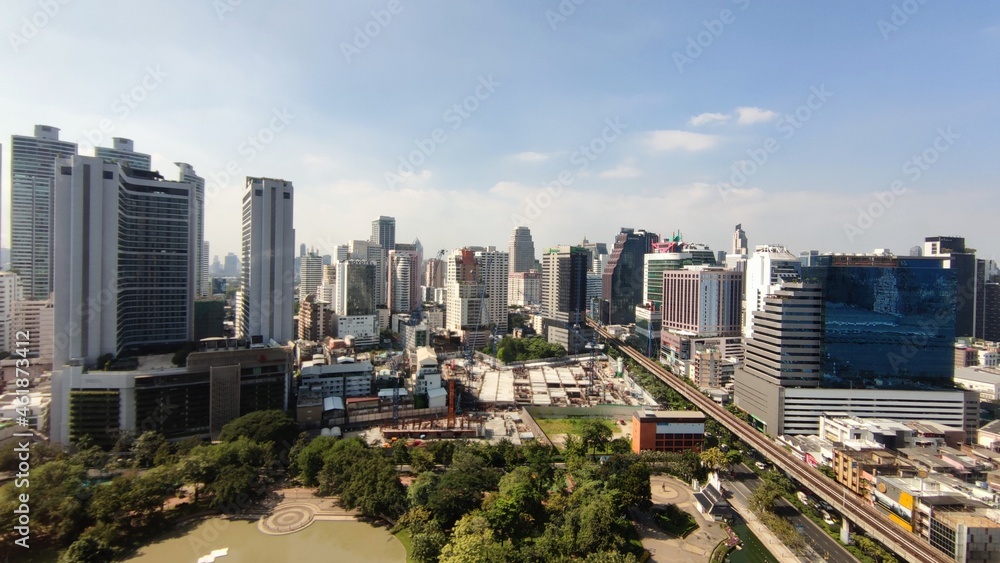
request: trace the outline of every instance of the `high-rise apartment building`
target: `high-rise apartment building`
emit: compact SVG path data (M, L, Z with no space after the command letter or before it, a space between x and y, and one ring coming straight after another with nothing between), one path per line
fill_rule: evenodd
M741 273L719 268L699 266L678 270L664 271L663 276L663 329L671 329L706 336L737 336L740 331L740 303L743 290L743 281Z
M447 299L445 328L460 335L463 342L477 348L485 345L490 334L490 309L488 303L490 298L481 269L487 265L476 258L476 249L470 248L457 249L448 259L446 277Z
M208 271L207 264L208 251L204 244L204 214L205 180L197 174L191 165L183 162L174 162L178 169L179 181L189 183L192 187L194 195L194 204L192 222L194 229L195 251L195 286L198 296L207 296L211 294L211 278ZM233 276L239 275L236 271Z
M299 298L300 303L305 301L305 299L308 295L316 293L316 288L323 283L323 270L322 257L314 251L307 251L306 254L300 257Z
M253 344L266 344L271 340L284 344L295 339L294 322L294 241L293 212L294 192L292 183L286 180L247 177L243 198L243 263L240 299L239 334Z
M541 303L541 273L535 270L525 272L521 272L509 275L508 284L508 305L526 306L537 305Z
M439 288L444 288L445 278L446 266L444 261L437 258L431 258L426 261L425 268L425 274L424 285L428 287Z
M370 242L380 246L387 252L393 250L396 242L396 223L395 218L386 216L381 216L372 222L372 230Z
M52 289L52 193L52 188L55 177L55 161L56 157L76 155L77 144L59 140L59 128L36 124L34 137L12 135L11 154L11 269L19 274L26 299L47 299Z
M151 170L151 156L147 154L134 151L134 143L131 139L116 137L113 140L113 147L95 147L95 156L103 159L108 162L116 162L129 167L135 170L143 170L147 171Z
M415 244L397 243L394 250L389 252L389 273L387 290L389 299L389 308L392 313L409 313L414 311L421 305L419 270L420 270L421 254Z
M53 215L54 319L59 331L55 336L54 365L60 367L73 357L92 364L103 354L119 355L125 351L140 352L148 348L189 342L193 336L193 317L195 254L193 218L194 194L190 183L167 181L156 172L135 170L97 157L72 156L55 158L56 174L53 193Z
M507 252L501 251L493 246L489 246L484 249L477 249L474 256L479 264L479 272L481 281L485 283L488 300L487 305L487 314L488 324L496 329L497 335L505 335L508 331L508 320L509 262L510 256Z
M753 255L748 258L746 266L743 333L744 338L750 338L753 334L754 313L762 309L764 298L785 283L799 280L802 265L801 261L783 246L779 245L756 245Z
M542 324L542 333L548 342L561 345L571 354L582 353L592 337L592 330L586 324L586 275L590 265L591 255L586 248L575 246L559 246L545 250L542 256L541 308Z
M643 287L643 255L652 252L652 244L660 241L657 234L630 228L622 228L616 238L606 267L603 273L602 288L602 299L606 305L606 316L603 312L601 321L607 324L625 325L635 322L635 306L641 304Z
M509 243L509 273L526 272L533 269L535 260L534 244L532 238L530 228L522 226L514 229L511 235Z

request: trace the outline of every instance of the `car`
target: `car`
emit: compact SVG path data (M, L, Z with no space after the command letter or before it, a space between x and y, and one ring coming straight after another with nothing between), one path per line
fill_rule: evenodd
M805 530L804 526L800 524L795 524L795 531L801 534L804 534Z
M625 420L623 419L621 419L618 421L620 425L625 426L626 424Z
M764 470L765 470L767 466L763 462L757 461L755 464L758 469L763 471Z

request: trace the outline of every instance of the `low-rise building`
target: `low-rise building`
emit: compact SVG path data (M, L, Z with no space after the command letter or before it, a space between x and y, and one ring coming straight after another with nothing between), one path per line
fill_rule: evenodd
M700 452L703 448L705 429L705 415L699 411L636 411L632 418L632 450L636 453L643 451L669 451L676 452L691 451Z
M959 563L981 563L1000 561L1000 511L981 508L967 509L937 510L931 514L928 538L932 546L953 558Z
M991 403L996 403L1000 398L1000 370L994 368L972 367L956 367L953 378L954 383L963 388L978 392L980 397L980 402Z

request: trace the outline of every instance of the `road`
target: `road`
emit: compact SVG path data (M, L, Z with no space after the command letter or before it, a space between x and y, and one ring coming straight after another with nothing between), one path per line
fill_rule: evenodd
M858 563L857 559L823 529L809 518L798 511L796 507L781 497L776 502L775 513L801 530L811 548L827 561L838 563ZM725 482L729 489L742 500L743 504L748 505L748 499L761 481L754 472L744 465L740 464L734 468L735 478Z
M821 499L833 505L843 505L843 513L853 524L858 526L909 563L954 563L952 559L931 546L925 538L902 529L853 493L845 494L843 486L822 474L776 444L768 437L749 426L683 380L667 371L663 366L623 343L588 318L588 325L596 329L605 340L679 393L707 415L714 419L762 454L778 468L800 483Z

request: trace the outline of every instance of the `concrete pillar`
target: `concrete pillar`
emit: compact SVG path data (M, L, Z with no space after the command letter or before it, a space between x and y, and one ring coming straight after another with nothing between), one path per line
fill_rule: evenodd
M845 515L842 519L842 525L840 531L840 540L843 545L848 545L850 540L851 524Z

